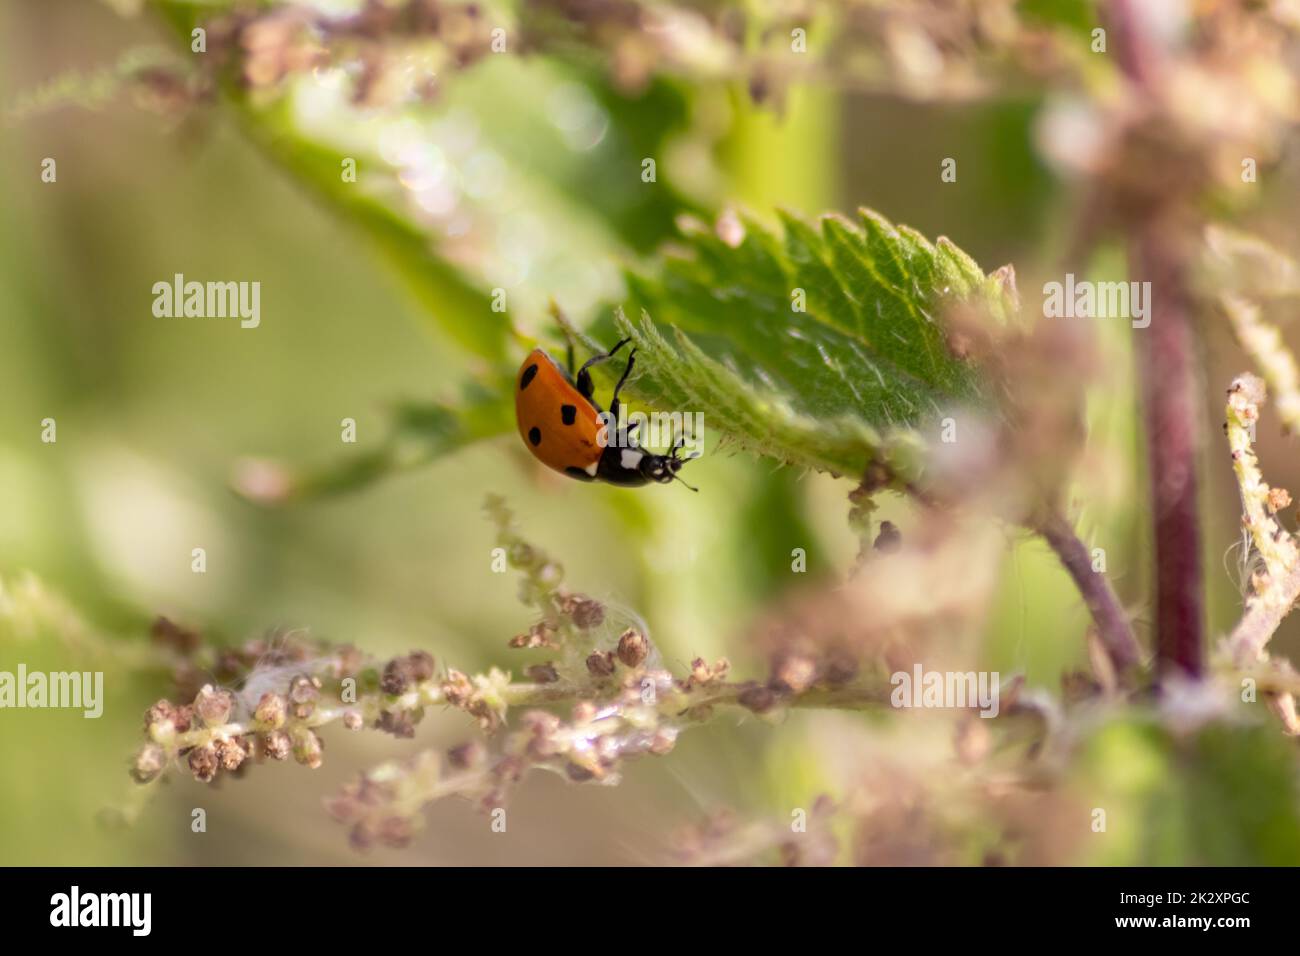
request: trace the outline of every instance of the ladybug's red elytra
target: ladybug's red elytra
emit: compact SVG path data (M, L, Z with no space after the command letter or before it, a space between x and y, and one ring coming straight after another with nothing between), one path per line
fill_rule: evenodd
M531 453L543 464L570 477L584 481L600 481L623 486L641 486L652 482L666 484L680 479L677 473L690 458L680 458L680 438L668 456L647 452L637 444L635 423L623 430L618 427L620 404L618 396L634 365L636 349L629 354L627 365L614 389L610 403L608 439L602 444L599 436L606 426L600 417L602 411L593 399L594 385L589 368L609 359L632 340L623 338L609 352L590 357L574 375L572 346L569 350L567 371L541 348L535 348L522 363L516 381L516 414L519 433Z

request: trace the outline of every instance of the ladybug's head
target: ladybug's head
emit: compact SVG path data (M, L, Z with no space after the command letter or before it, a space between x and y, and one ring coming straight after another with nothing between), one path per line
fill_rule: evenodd
M670 455L645 455L640 464L640 469L643 475L650 481L666 484L670 483L674 480L680 481L694 492L699 490L688 484L677 475L680 470L689 460L699 457L699 452L693 453L685 457L679 457L682 446L680 442L673 447Z

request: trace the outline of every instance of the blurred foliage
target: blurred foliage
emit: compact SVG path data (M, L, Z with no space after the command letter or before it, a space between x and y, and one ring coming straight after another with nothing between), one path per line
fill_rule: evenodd
M1292 865L1300 856L1300 817L1295 778L1289 767L1292 747L1268 728L1213 725L1186 736L1177 736L1155 722L1123 719L1103 726L1089 739L1074 772L1080 787L1099 808L1106 808L1106 834L1098 833L1088 862L1103 865ZM1104 838L1114 832L1120 840Z
M359 97L367 38L352 35L343 55L257 86L212 53L207 62L185 52L189 29L230 5L164 0L125 20L100 7L55 0L0 9L0 93L11 110L0 153L7 226L0 236L0 492L11 505L0 518L0 668L104 666L110 698L102 721L29 711L0 718L7 782L0 795L2 862L351 862L318 820L319 796L356 768L409 750L340 740L318 784L284 768L215 792L180 781L129 834L101 831L94 813L120 784L142 706L165 690L139 657L146 621L159 610L197 623L220 644L299 624L378 654L429 646L475 670L500 663L505 638L527 626L507 581L484 572L493 537L476 512L483 488L504 492L585 589L642 614L669 667L728 654L749 674L765 664L750 631L774 603L851 571L861 542L846 524L848 486L816 470L856 476L878 451L912 449L911 432L957 404L988 402L986 386L949 348L935 321L956 297L1008 312L1004 289L956 246L1033 278L1054 275L1066 211L1088 201L1042 154L1042 87L976 107L973 63L1037 62L1002 13L1087 39L1095 3L906 4L812 4L810 65L787 50L796 9L733 30L721 4L661 5L683 29L628 36L615 22L546 34L562 4L489 4L490 15L531 28L536 46L462 62L444 42L400 49L438 75L434 96ZM847 794L881 767L935 761L936 792L952 795L917 841L956 846L954 862L979 863L1004 839L995 808L952 771L951 728L897 729L869 716L790 714L782 726L716 721L666 761L634 768L617 794L530 782L505 850L462 808L438 808L414 856L375 854L374 862L605 862L653 859L668 828L723 803L778 817L824 788ZM1084 733L1064 789L1069 811L1053 820L1065 846L1053 863L1294 863L1300 856L1292 750L1273 728L1214 724L1188 735L1127 713ZM579 486L540 472L513 438L507 385L525 345L559 342L546 308L554 297L596 347L627 331L644 351L632 394L647 405L703 406L712 435L730 441L692 466L700 496ZM974 659L1046 687L1086 666L1086 613L1054 556L1036 541L1012 534ZM1102 378L1089 399L1089 451L1072 476L1088 529L1141 620L1143 539L1128 340L1107 329ZM268 319L258 331L149 318L147 288L179 271L207 278L258 277L267 289ZM853 209L862 203L957 242L932 241L875 213L817 223L783 213L779 232L761 222L772 209ZM1212 566L1241 530L1230 513L1212 536ZM911 533L918 520L910 505L890 498L879 511ZM1225 622L1240 608L1235 581L1215 579ZM961 182L935 189L940 158L960 157ZM1087 271L1103 280L1123 270L1104 246ZM211 839L189 833L189 809L212 809ZM59 157L58 186L42 185L32 172L46 155ZM231 477L247 499L294 500L293 508L262 509L228 493ZM39 445L37 422L58 417L59 444ZM359 443L337 446L341 418L359 420ZM382 491L331 502L315 498L379 483ZM1092 806L1108 808L1107 834L1087 831ZM205 576L190 573L191 547L210 552ZM891 848L864 831L864 863ZM642 158L659 157L657 183L640 180ZM790 574L794 548L807 551L808 577ZM793 288L807 292L807 313L790 311ZM318 6L336 16L362 9L342 1ZM346 158L357 159L357 183L339 177ZM1295 218L1284 189L1272 214ZM451 741L440 723L420 745ZM1219 476L1215 501L1235 494Z

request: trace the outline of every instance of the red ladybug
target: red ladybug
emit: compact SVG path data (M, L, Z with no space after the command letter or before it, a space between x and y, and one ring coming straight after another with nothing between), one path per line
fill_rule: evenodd
M594 387L589 368L608 359L632 340L624 339L608 352L588 359L574 376L572 347L569 351L568 371L541 349L534 349L521 365L516 382L516 415L519 432L530 452L546 466L581 481L602 481L627 487L681 480L676 473L694 456L678 457L682 442L680 438L669 455L654 454L639 447L635 434L637 423L623 430L617 425L621 404L617 395L634 367L635 349L629 354L627 365L611 397L608 429L600 417L602 411L593 399ZM602 445L601 434L608 436Z

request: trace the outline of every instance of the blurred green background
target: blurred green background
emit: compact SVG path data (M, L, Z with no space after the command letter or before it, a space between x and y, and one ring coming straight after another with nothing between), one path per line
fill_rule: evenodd
M289 625L378 654L429 648L442 661L467 671L513 665L504 641L529 623L512 579L487 573L493 531L478 509L487 491L504 494L526 532L565 564L570 585L643 614L668 662L729 655L737 675L761 674L765 665L745 642L746 623L785 589L793 548L809 552L809 577L826 581L849 567L858 544L846 527L848 484L743 456L711 455L691 467L696 496L676 486L635 492L565 482L539 473L511 433L358 492L277 509L255 508L229 490L233 465L246 456L326 464L379 447L387 407L449 394L476 362L444 329L480 321L461 290L448 287L436 322L360 232L324 205L246 137L231 111L210 107L180 125L136 108L127 94L90 109L68 104L4 128L0 134L0 569L12 626L0 630L0 669L75 666L53 633L64 618L35 592L28 571L94 631L141 644L156 613L202 628L216 640L241 640ZM502 57L450 78L442 98L420 116L468 138L464 151L447 151L451 201L501 226L477 264L513 263L511 317L523 331L550 336L542 310L551 296L586 321L597 303L617 297L618 270L671 237L673 215L712 214L732 203L768 216L779 205L810 213L866 205L931 236L948 235L989 270L1014 261L1027 302L1056 267L1074 202L1070 186L1053 178L1035 152L1033 99L995 105L923 105L825 90L794 90L783 117L750 105L739 83L694 89L663 84L627 98L599 83L588 70ZM508 837L491 834L486 819L464 804L436 805L415 847L355 857L319 801L362 768L422 746L449 745L474 734L462 714L426 719L416 741L327 735L327 761L318 773L290 763L211 790L179 775L131 831L106 831L95 823L99 808L121 800L142 712L167 687L106 658L106 715L97 722L57 711L0 712L0 863L630 863L661 859L664 833L725 804L748 813L784 815L844 783L835 754L824 741L900 733L860 717L796 713L776 726L729 717L685 735L677 753L640 763L617 789L531 777L513 799ZM1102 328L1105 380L1089 404L1090 444L1077 478L1081 535L1106 551L1111 576L1146 637L1147 526L1126 328ZM103 3L48 0L0 4L0 105L70 71L93 71L171 36L148 18L120 18ZM987 665L1053 688L1062 669L1086 667L1081 636L1088 620L1073 589L1046 550L1009 530L1003 585L987 633ZM260 280L263 320L255 331L232 322L151 316L152 284L183 272L188 278ZM1237 538L1237 504L1226 462L1213 448L1204 502L1215 633L1230 627L1240 605L1229 549ZM1207 421L1220 417L1220 389L1246 363L1223 332L1211 330ZM635 165L621 165L652 147L677 158L652 202L616 198L639 188ZM1271 429L1261 428L1265 469L1279 485L1296 477ZM1150 858L1140 838L1117 836L1103 855L1109 863ZM1122 271L1122 255L1103 249L1093 268ZM959 159L958 183L939 183L939 162ZM339 443L341 418L356 418L359 443ZM58 444L41 444L40 420L58 420ZM209 812L207 834L188 829L193 807ZM58 183L41 182L40 161L58 159ZM191 548L205 547L208 571L191 573ZM906 513L895 501L885 506L906 531ZM36 619L30 638L12 620Z

